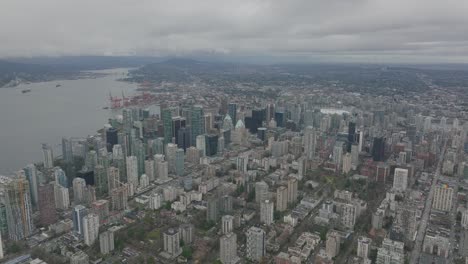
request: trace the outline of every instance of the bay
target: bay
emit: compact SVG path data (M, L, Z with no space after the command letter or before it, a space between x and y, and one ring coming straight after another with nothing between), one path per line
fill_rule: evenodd
M95 134L97 130L104 127L110 117L120 114L120 112L102 108L109 105L109 92L114 96L129 95L136 92L136 84L117 81L128 73L128 69L113 69L94 72L99 73L105 73L106 75L93 78L22 84L14 88L0 88L0 174L8 175L22 168L28 163L39 162L43 160L41 143L46 143L54 147L54 155L62 155L60 146L62 137L84 137ZM24 89L30 89L30 92L22 93Z

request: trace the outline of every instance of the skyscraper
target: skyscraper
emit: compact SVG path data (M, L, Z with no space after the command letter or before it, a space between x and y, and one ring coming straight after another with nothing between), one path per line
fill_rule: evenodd
M237 120L237 104L235 103L229 103L228 108L228 115L230 116L232 123L233 127L236 124Z
M261 202L260 207L260 222L261 222L267 225L271 225L273 223L274 219L273 220L274 209L274 205L272 201L268 200L265 200Z
M73 225L73 229L77 234L82 235L83 235L84 230L83 229L83 219L88 213L88 212L87 208L82 205L77 205L73 208L72 215Z
M72 187L73 185L73 190L74 200L75 204L80 204L85 202L85 193L86 183L84 179L79 177L78 177L74 179L73 178Z
M180 234L178 230L176 229L171 228L166 231L165 231L163 235L164 247L164 252L168 254L171 258L174 258L178 256L182 253L182 249L180 246Z
M227 234L232 232L233 230L233 225L234 217L230 215L224 215L223 217L222 215L222 219L221 230L222 234Z
M38 179L36 166L33 164L29 164L24 168L24 172L27 179L29 183L29 190L31 195L31 199L32 205L37 206L38 198Z
M29 185L28 181L22 176L17 177L19 178L9 179L4 179L3 183L5 190L5 201L8 229L9 238L16 241L23 239L32 235L34 227L33 225L31 199Z
M385 139L382 137L375 137L373 141L372 156L374 161L384 161L385 147Z
M62 156L65 163L72 163L74 159L73 157L72 144L71 140L66 138L62 138Z
M178 149L176 144L168 143L166 149L166 159L168 163L169 167L169 173L175 173L176 171L176 155L177 149Z
M363 258L364 260L368 258L370 250L372 240L369 238L362 236L358 238L357 256Z
M246 233L247 240L246 245L246 257L250 260L255 261L259 261L265 256L266 252L266 250L265 231L260 228L256 227L253 226L248 229Z
M187 127L183 127L178 130L177 139L178 139L177 142L178 147L183 149L184 151L191 146L191 129L188 125Z
M237 255L237 237L235 233L227 233L220 237L220 259L223 264L234 264L238 262L239 261L239 257Z
M134 193L133 192L139 185L138 165L138 161L136 156L130 156L126 158L127 177L127 181L129 184L131 189L130 193Z
M113 232L109 230L103 232L99 235L100 249L100 253L104 255L108 254L112 251L114 250L114 232Z
M210 196L207 199L207 220L216 222L218 220L219 214L219 200L216 198L218 197Z
M97 214L91 213L83 217L83 231L84 243L89 246L93 245L94 243L98 237L99 231L99 218Z
M183 176L185 172L184 164L185 162L185 154L183 149L182 148L178 148L176 152L175 163L175 171L177 176Z
M69 196L69 192L68 188L66 188L56 183L54 186L54 195L55 205L56 209L66 210L69 208L70 204Z
M268 199L268 188L269 188L267 183L263 181L259 182L256 182L255 185L255 200L257 203L261 203L263 201Z
M209 156L213 156L217 154L218 150L218 135L214 134L208 134L210 135L206 135L206 155Z
M172 141L173 130L172 121L172 114L171 110L166 108L161 111L161 117L163 122L164 134L164 142L165 144L173 142Z
M162 181L166 181L168 178L168 162L163 160L161 161L157 161L157 176L158 176L157 180Z
M64 171L59 167L55 167L54 170L54 174L55 182L66 188L70 187L69 186L68 181L68 179Z
M48 169L53 167L53 164L54 160L52 148L47 144L42 144L43 155L44 159L44 168Z
M118 144L118 130L112 127L106 130L106 141L107 149L110 153L112 150L114 145Z
M290 177L288 180L288 186L287 184L288 192L288 204L295 203L297 200L297 196L298 196L297 192L298 188L298 182L296 178Z
M107 173L108 180L107 181L108 186L107 188L109 193L115 188L119 186L120 178L120 170L117 168L112 166L108 168Z
M44 185L40 185L38 189L39 201L38 201L40 221L41 225L45 227L56 222L57 220L57 216L55 208L54 185L52 184L48 184Z
M107 171L105 167L101 165L96 165L94 171L95 183L96 191L98 196L107 196L108 192L108 178Z
M314 158L315 157L316 149L316 134L315 129L311 126L307 126L304 132L304 141L303 139L304 145L304 151L306 156L309 160Z
M288 191L286 186L281 186L277 188L276 197L276 210L280 212L284 211L287 209L288 203Z
M408 171L407 169L397 168L395 170L394 176L393 189L397 190L398 191L404 191L407 189L408 181Z
M203 158L206 154L206 140L205 135L198 135L196 138L196 147L199 151L200 150L201 155Z
M194 105L191 110L190 112L191 118L191 130L192 134L191 138L192 140L196 140L197 136L201 135L205 133L204 128L204 114L203 107L200 105ZM192 145L196 145L196 142L192 142Z

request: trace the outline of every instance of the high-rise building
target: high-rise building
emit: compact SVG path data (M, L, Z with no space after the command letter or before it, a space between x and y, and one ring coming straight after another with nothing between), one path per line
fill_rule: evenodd
M71 140L66 138L62 138L62 156L64 161L69 164L73 163L74 160L72 148L72 142Z
M152 182L155 180L155 167L154 160L150 160L152 159L148 160L145 160L145 173L148 177L148 179L151 183Z
M68 179L64 171L59 167L55 167L54 170L54 174L55 182L66 188L70 187L69 186L68 183Z
M176 150L175 159L175 172L177 176L183 176L185 172L185 153L183 149L181 148L180 148Z
M213 156L217 154L218 150L218 135L214 134L208 134L210 135L206 135L206 148L205 148L207 157L208 156Z
M451 210L453 197L453 188L447 186L446 184L442 185L436 186L434 195L432 207L433 209L447 212Z
M393 189L397 190L398 191L404 191L407 189L408 181L408 169L396 168L394 174Z
M48 169L53 168L54 159L53 154L52 148L47 144L42 144L42 148L44 160L44 168Z
M199 150L202 157L206 155L206 140L205 135L198 135L196 138L196 148Z
M233 209L233 197L229 195L224 195L220 197L219 202L219 206L220 212L224 214L229 213L231 213Z
M382 137L375 137L373 142L372 155L374 161L384 161L385 149L385 139Z
M369 257L369 253L371 249L371 244L372 240L369 238L362 236L361 235L358 239L357 256L360 257L365 260L366 259Z
M335 257L339 254L340 248L340 237L338 233L336 231L332 230L327 234L326 247L326 253L327 255L330 259Z
M342 168L341 170L343 174L346 174L350 172L352 168L352 157L350 153L349 152L344 155L343 154L342 163Z
M118 130L112 127L111 127L107 129L106 130L106 141L107 149L110 153L115 145L118 144Z
M197 136L201 135L205 133L204 128L205 128L204 121L204 114L203 107L200 105L194 105L191 110L190 112L191 120L191 130L192 134L191 136L191 140L196 140ZM191 146L192 145L196 145L196 142L192 142Z
M40 185L38 189L39 199L38 203L39 209L39 213L40 221L41 225L45 227L54 223L57 221L57 214L55 209L54 184L47 184L45 185Z
M296 178L290 177L288 180L288 186L287 184L288 192L288 204L291 204L296 202L297 201L298 193L297 194L298 186L298 182Z
M191 146L193 147L189 147L186 152L187 156L187 162L194 164L199 164L200 160L200 150L195 147Z
M267 183L263 181L259 182L256 182L255 185L255 200L257 203L261 203L263 201L268 199L268 190L269 188Z
M106 223L107 220L109 216L109 210L110 204L109 206L109 201L104 199L100 199L102 200L98 200L91 203L91 212L97 215L99 219L99 223L102 224Z
M84 230L83 229L83 218L88 214L88 210L82 205L77 205L73 208L72 215L73 225L73 229L77 234L82 235L83 235Z
M220 259L221 263L226 264L233 264L237 263L240 259L237 255L237 237L235 233L228 233L221 236L220 241Z
M2 234L0 232L0 260L3 259L4 255L3 244Z
M23 170L27 180L28 180L29 184L29 191L31 195L31 202L33 206L37 206L38 200L38 172L36 166L33 164L28 164Z
M152 193L149 198L149 208L153 210L158 210L162 205L163 199L161 194L156 192L154 193Z
M114 232L113 232L109 230L103 232L99 235L100 249L100 253L104 255L108 254L114 250Z
M303 139L304 145L304 151L306 156L309 160L314 158L316 154L316 134L315 130L312 126L308 126L304 131L304 141Z
M181 224L179 227L180 238L184 243L185 244L190 244L192 243L194 238L193 237L194 228L193 224L189 224L187 223L185 224Z
M182 249L180 246L180 234L178 230L176 229L171 228L166 231L165 231L163 235L164 247L164 252L168 254L171 258L174 258L178 256L182 253Z
M163 161L158 161L156 162L157 166L157 170L158 180L161 181L166 181L168 178L168 174L169 168L168 170L169 165L167 161L161 160Z
M73 185L73 190L74 200L75 204L80 204L85 202L85 192L86 184L85 179L78 177L74 179L73 178L72 187Z
M111 193L111 198L112 210L120 211L122 210L126 210L128 206L127 207L128 201L128 188L129 188L127 184L122 184L122 185L118 187L113 189Z
M268 200L265 200L261 202L260 207L260 222L265 223L263 224L269 225L273 223L274 219L274 205L272 201Z
M221 228L222 234L227 234L232 232L233 231L234 217L230 215L225 215L222 217L222 221Z
M219 200L216 198L218 197L210 196L207 199L207 220L216 222L218 220L219 214Z
M248 169L249 155L247 154L241 154L236 158L237 170L241 172L246 173Z
M96 190L98 196L107 196L108 192L108 179L107 170L104 166L100 165L96 165L94 169L95 186Z
M69 196L69 192L68 188L66 188L60 185L56 184L54 186L54 195L55 205L56 209L65 210L66 210L69 208L70 204Z
M161 117L163 122L164 134L164 142L165 144L173 142L172 141L173 132L172 119L172 114L171 110L166 108L161 111Z
M115 188L119 186L120 180L120 171L118 168L114 167L109 167L107 171L107 173L108 181L107 179L108 186L107 188L109 193Z
M188 125L187 127L183 127L178 130L177 139L177 146L185 151L191 146L192 139L191 141L191 129Z
M23 239L32 235L34 229L32 217L32 210L30 190L28 182L24 176L20 175L19 177L13 179L7 178L2 180L1 184L4 185L5 193L5 203L7 220L8 232L10 239L17 241Z
M169 172L171 173L175 173L176 165L176 159L177 145L170 143L168 143L166 149L166 157L169 167Z
M130 193L133 193L139 185L138 165L138 161L136 156L128 156L126 160L127 177L127 181L129 185L132 190L130 190Z
M91 213L83 217L83 231L84 243L89 246L93 245L97 238L98 238L99 232L99 217L97 214Z
M276 197L276 210L280 212L282 212L286 210L288 206L288 190L286 186L280 186L277 188Z
M249 260L254 261L260 261L265 256L266 252L266 245L265 232L263 229L256 227L253 226L248 229L246 233L247 240L246 245L246 256Z
M172 118L172 136L174 139L175 144L178 144L178 140L179 130L186 127L186 119L180 116L177 116Z
M237 120L237 104L235 103L229 103L228 108L228 115L230 116L232 123L233 127L236 124Z

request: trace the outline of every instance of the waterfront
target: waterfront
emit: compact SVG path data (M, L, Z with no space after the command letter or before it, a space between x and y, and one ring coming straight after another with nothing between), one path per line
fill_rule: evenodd
M97 130L103 127L109 117L116 115L115 111L102 109L109 105L108 101L109 93L120 96L123 91L127 95L134 93L137 88L135 84L121 82L117 80L127 73L128 69L113 69L97 72L108 73L103 77L73 80L65 80L27 84L22 84L14 88L0 88L0 174L7 175L22 168L29 163L42 161L42 154L41 143L47 143L54 147L54 154L61 155L60 143L62 137L83 137L94 134ZM25 93L21 92L28 89L32 91Z

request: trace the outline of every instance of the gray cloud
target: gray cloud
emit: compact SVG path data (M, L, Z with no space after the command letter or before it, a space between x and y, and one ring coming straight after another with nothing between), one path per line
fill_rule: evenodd
M234 56L262 55L282 58L295 57L337 60L351 58L355 60L380 59L384 61L406 61L466 62L468 58L468 1L462 0L290 0L239 0L235 1L219 0L172 0L168 1L154 0L40 0L3 0L0 4L0 57L78 55L174 55L198 53L215 53Z

